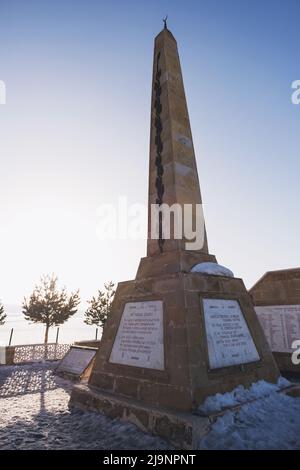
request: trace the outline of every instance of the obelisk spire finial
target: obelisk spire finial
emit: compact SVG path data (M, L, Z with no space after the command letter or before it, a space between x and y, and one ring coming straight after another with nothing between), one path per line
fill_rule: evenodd
M167 29L167 23L168 15L166 15L164 19L163 17L164 27L164 29Z

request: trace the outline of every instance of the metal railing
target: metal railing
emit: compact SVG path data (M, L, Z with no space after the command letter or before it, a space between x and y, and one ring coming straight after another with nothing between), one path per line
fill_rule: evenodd
M67 344L49 343L47 344L38 344L22 345L10 346L9 349L10 349L11 361L15 364L30 362L36 362L44 360L59 360L63 358L68 351L71 345Z

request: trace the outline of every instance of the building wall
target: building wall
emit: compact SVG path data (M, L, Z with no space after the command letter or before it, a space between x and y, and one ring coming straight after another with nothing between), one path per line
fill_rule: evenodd
M267 272L250 290L249 292L253 300L254 306L290 305L300 305L300 268L296 268L294 269L288 269L284 270ZM284 371L300 374L300 365L294 365L291 360L291 353L286 352L277 352L273 351L273 355L281 372Z
M255 306L278 305L296 305L300 304L300 268L288 269L284 270L267 272L249 291Z

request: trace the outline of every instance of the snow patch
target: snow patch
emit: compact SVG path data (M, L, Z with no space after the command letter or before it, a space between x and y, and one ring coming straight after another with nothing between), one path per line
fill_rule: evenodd
M74 384L55 375L56 362L42 364L33 364L13 366L0 366L0 399L1 403L0 420L0 450L68 450L105 450L109 449L116 450L140 449L145 450L171 450L172 446L158 437L143 433L132 424L107 417L98 412L69 409L68 405L71 391Z
M242 385L237 386L233 391L222 394L218 393L216 395L208 397L203 404L199 408L200 411L208 414L222 411L226 408L231 407L268 396L277 392L291 385L289 381L282 377L277 380L277 384L270 383L262 380L252 384L250 388L246 388Z
M229 269L223 266L216 263L210 262L204 262L198 264L194 266L191 270L192 273L200 273L204 274L221 276L228 277L234 277L234 276L233 272Z
M213 424L211 430L198 444L199 449L253 450L272 449L300 449L300 398L291 397L282 393L275 392L291 383L281 378L276 385L261 381L253 384L249 391L249 398L255 397L260 399L243 405L237 410L229 410ZM216 401L219 407L230 404L234 404L245 395L245 391L238 387L234 391L229 394L219 395ZM259 397L262 392L263 398ZM207 403L207 410L210 405Z

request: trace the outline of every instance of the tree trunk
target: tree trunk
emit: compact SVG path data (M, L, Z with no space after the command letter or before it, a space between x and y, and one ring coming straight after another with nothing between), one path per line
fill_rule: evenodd
M45 335L44 340L44 344L47 344L48 343L48 339L49 325L46 325Z

